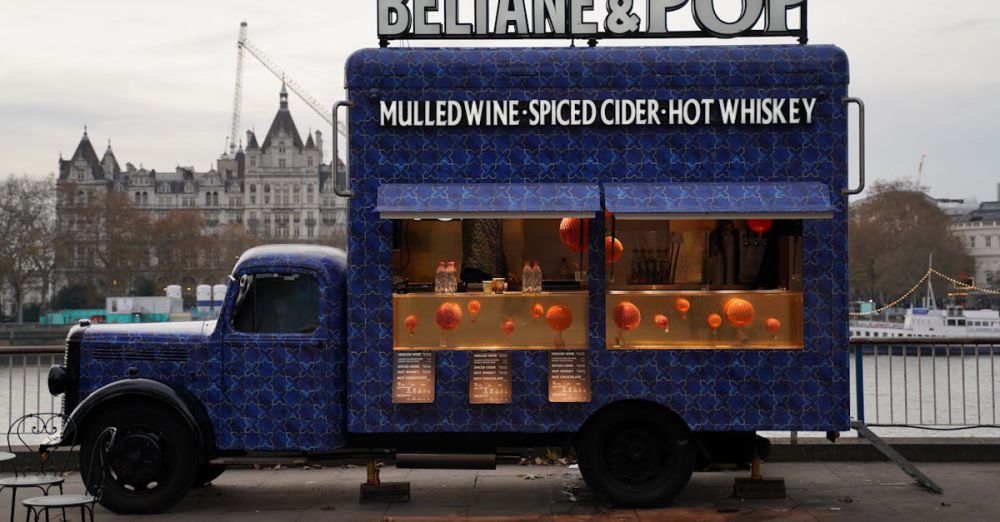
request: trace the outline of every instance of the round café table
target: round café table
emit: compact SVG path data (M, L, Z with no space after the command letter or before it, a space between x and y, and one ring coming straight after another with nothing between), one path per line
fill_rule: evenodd
M0 462L4 462L12 460L15 458L15 454L7 452L0 452Z

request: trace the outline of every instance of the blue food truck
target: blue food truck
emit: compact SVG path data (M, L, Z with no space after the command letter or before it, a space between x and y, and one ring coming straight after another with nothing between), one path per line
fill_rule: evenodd
M334 109L349 126L346 166L336 179L338 192L351 197L347 253L324 246L275 245L252 248L237 261L218 320L156 325L77 325L68 336L64 365L51 370L50 387L74 418L85 464L98 434L109 425L119 430L109 463L115 469L100 501L115 512L163 511L223 470L215 458L276 451L316 454L349 447L395 449L400 465L472 465L502 447L556 445L574 448L586 483L618 505L650 505L673 499L695 471L709 462L746 462L767 452L760 430L842 431L849 428L847 300L848 60L841 50L827 44L693 47L437 48L365 49L352 54L346 65L347 100Z

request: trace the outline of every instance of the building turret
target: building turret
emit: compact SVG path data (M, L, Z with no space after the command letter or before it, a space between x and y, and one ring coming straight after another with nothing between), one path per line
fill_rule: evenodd
M72 157L68 160L60 160L60 171L59 180L65 180L70 179L75 181L94 180L105 180L104 169L101 162L98 158L89 138L86 125L85 124L83 135Z
M116 179L121 173L121 169L112 150L111 141L109 138L107 148L102 158L101 162L104 173L107 178Z
M301 152L304 146L291 115L288 106L288 94L284 82L282 88L279 94L279 109L276 114L260 148L265 153L271 145L273 140L277 139L279 134L284 134L286 137L291 139L291 144Z

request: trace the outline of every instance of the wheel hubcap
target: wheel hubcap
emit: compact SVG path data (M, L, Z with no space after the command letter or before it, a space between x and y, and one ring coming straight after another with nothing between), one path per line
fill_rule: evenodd
M116 442L109 456L109 469L111 477L120 486L130 491L147 490L153 489L160 484L166 474L167 462L166 454L168 450L160 434L142 429L135 429L130 431Z
M637 489L641 489L661 479L665 476L669 459L665 447L665 442L658 437L656 432L644 426L625 426L609 438L606 448L606 462L611 476L626 487Z

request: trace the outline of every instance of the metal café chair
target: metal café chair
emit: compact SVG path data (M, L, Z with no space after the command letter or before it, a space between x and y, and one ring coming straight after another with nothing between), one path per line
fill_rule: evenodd
M26 510L26 521L31 520L38 522L42 514L45 513L45 521L49 520L48 510L53 509L60 509L63 513L63 520L66 520L65 509L80 508L81 521L85 521L89 512L91 522L94 522L94 507L101 498L108 475L106 464L108 455L115 442L117 427L107 427L99 434L94 446L94 450L88 457L90 465L80 470L87 475L82 477L86 490L84 495L49 495L27 499L22 502ZM72 445L72 440L67 443Z
M6 490L11 490L11 500L10 521L14 520L17 492L21 489L37 489L47 496L53 485L59 489L60 495L63 491L64 476L71 454L67 454L59 466L49 461L50 452L24 451L38 444L38 437L52 437L70 421L68 417L59 413L35 413L24 415L17 419L10 425L7 435L7 450L16 456L11 460L14 476L0 479L0 495Z

